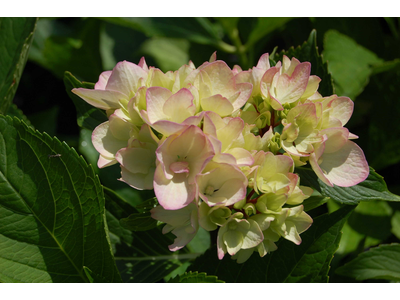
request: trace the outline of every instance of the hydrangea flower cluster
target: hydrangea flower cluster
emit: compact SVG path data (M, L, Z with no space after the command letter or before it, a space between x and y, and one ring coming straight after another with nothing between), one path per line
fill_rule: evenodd
M237 65L232 69L214 53L209 61L196 68L192 61L175 71L164 72L154 67L148 67L143 57L137 65L126 61L119 62L112 71L102 72L94 89L77 88L71 91L93 106L106 110L109 120L95 128L92 137L93 145L100 154L98 164L100 168L119 163L121 167L121 180L137 190L153 189L160 205L151 210L152 218L166 223L162 233L171 232L177 237L169 248L172 252L180 249L193 239L200 226L208 231L218 230L217 245L219 260L228 252L239 263L245 262L255 250L261 257L277 249L276 242L282 237L296 244L301 244L300 234L309 228L313 220L303 209L302 202L314 192L311 188L300 185L300 179L293 169L309 163L319 178L328 185L353 186L368 177L369 169L362 150L351 140L357 138L344 127L353 112L353 103L349 98L336 96L322 97L318 92L320 78L310 74L312 64L284 56L275 66L271 66L268 54L263 54L254 68L244 71Z

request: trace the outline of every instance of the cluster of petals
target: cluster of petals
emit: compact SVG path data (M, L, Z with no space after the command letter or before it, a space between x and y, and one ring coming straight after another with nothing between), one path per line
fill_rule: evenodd
M268 54L262 55L256 67L243 71L238 65L232 69L214 53L208 61L197 67L191 62L175 71L164 72L154 67L148 67L143 57L137 64L125 61L118 63L112 71L103 72L93 89L76 88L71 91L93 106L106 111L109 119L93 130L92 142L99 154L98 166L102 168L118 163L121 167L121 180L137 190L154 189L159 205L151 210L152 217L164 223L163 233L171 232L177 237L170 247L171 251L179 250L192 240L200 227L208 231L218 230L217 245L219 260L227 253L241 264L257 251L261 257L277 249L276 242L282 237L296 244L301 244L300 234L312 224L312 218L304 211L302 203L314 192L311 188L300 185L300 177L295 172L295 168L308 164L326 185L351 186L363 181L370 172L362 150L351 140L357 138L344 127L353 112L353 103L349 98L336 96L322 97L318 91L320 78L311 74L311 63L285 57L275 65L271 67Z

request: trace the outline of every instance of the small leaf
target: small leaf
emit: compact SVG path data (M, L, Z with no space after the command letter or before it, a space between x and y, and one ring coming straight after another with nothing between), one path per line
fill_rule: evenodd
M0 217L2 226L0 228L0 281L7 282L87 282L83 267L87 266L95 273L111 282L120 282L121 280L113 258L105 221L104 197L100 183L92 168L72 149L57 139L33 130L16 118L0 116L0 188Z
M32 42L37 22L37 18L16 18L4 17L0 19L0 101L0 113L5 114L13 100L16 91L26 62L27 61L29 49Z
M348 216L354 208L354 206L346 206L331 214L325 214L314 219L313 223L309 229L301 235L302 243L298 246L282 238L277 243L278 249L262 258L257 253L253 253L249 260L242 264L238 264L227 255L222 260L218 260L216 247L214 246L203 255L196 259L189 270L194 271L205 272L209 274L215 274L221 281L230 282L327 282L329 266L333 256L338 247L341 235L341 229Z
M336 270L336 273L345 276L351 277L361 281L369 279L383 279L396 281L400 281L400 244L391 244L389 245L382 245L372 249L359 255L358 257Z
M212 276L205 273L192 272L190 271L191 272L186 272L182 275L178 275L169 281L168 283L224 283L224 281L218 280L217 276Z
M92 130L102 123L108 120L106 113L104 111L92 106L76 95L70 91L74 88L82 88L93 89L95 84L91 83L81 82L77 79L69 72L65 72L64 77L64 83L68 94L73 101L77 110L78 117L77 122L79 126L87 129Z
M366 180L352 187L341 187L337 186L331 187L325 184L320 180L317 177L312 169L308 168L297 168L296 171L300 176L303 184L306 184L311 186L317 190L323 195L343 204L355 205L362 201L378 200L400 202L400 196L391 193L387 188L387 186L382 176L376 173L373 168L370 167L370 173Z
M376 54L358 44L351 38L334 30L328 30L324 36L324 53L323 51L324 60L328 62L328 68L332 75L334 82L336 93L340 96L347 96L354 100L363 90L368 83L373 70L371 65L382 63L382 59L378 58Z

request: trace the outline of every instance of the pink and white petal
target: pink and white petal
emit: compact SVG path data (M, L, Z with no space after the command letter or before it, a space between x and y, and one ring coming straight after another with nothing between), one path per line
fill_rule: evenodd
M100 74L99 79L95 85L94 89L97 90L105 90L106 85L110 76L111 76L112 72L113 71L105 71Z
M233 104L234 110L235 111L239 109L244 105L245 105L247 101L250 97L252 93L252 89L253 87L251 83L239 83L241 84L236 84L236 90L235 95L237 92L238 94L236 98L236 94L231 100L231 97L228 98L231 102ZM236 100L232 101L234 98Z
M99 157L97 164L98 167L101 168L102 168L113 165L117 163L117 160L114 158L109 158L105 157L100 154Z
M329 116L337 119L341 121L343 127L346 123L347 123L351 116L353 112L354 107L354 103L350 98L346 97L338 97L329 102L328 107L330 107L331 108Z
M217 130L218 139L221 141L222 145L221 152L225 152L240 135L242 133L244 126L244 122L240 117L236 117L229 120L228 124L219 130Z
M271 106L273 109L278 110L283 110L283 107L280 101L275 98L271 96L267 99L267 101Z
M340 127L338 128L328 128L320 131L321 136L322 135L326 135L327 139L325 142L325 146L324 153L330 153L338 151L341 148L347 143L349 136L349 132L347 128Z
M234 107L232 103L226 98L219 94L214 95L203 99L201 99L201 106L204 111L211 111L215 112L221 116L223 117L229 115L234 111Z
M106 121L95 128L92 134L92 141L93 145L98 152L103 156L110 159L114 157L117 152L122 148L126 148L128 141L120 140L114 137L109 129L109 121Z
M242 247L242 249L248 249L252 248L256 246L262 242L264 238L263 234L257 222L249 218L248 222L250 223L250 227L247 233L244 237Z
M306 153L302 153L297 150L296 146L294 146L292 142L290 142L282 141L281 144L283 149L291 155L303 157L306 157L310 155L311 154Z
M129 171L133 173L138 173L147 174L151 168L155 166L156 157L154 152L153 154L150 150L142 148L123 148L116 153L115 157L119 163L123 166Z
M80 97L84 100L89 104L95 107L105 110L112 109L116 109L120 107L119 103L121 99L122 100L128 100L127 95L124 94L117 91L105 90L98 90L79 88L75 88L71 91Z
M324 143L321 144L321 145L316 148L314 148L315 152L310 154L309 159L310 164L312 168L320 180L322 181L329 186L333 187L333 183L331 181L326 175L327 175L325 171L323 171L318 163L325 147Z
M224 204L225 206L229 206L234 204L239 201L245 198L246 196L247 180L235 179L230 179L225 182L219 189L219 190L212 195L208 197L209 202L207 203L211 206L218 204ZM217 198L220 197L226 200L225 203L220 203L216 202L213 198Z
M302 96L302 98L307 99L315 94L316 91L318 90L319 84L321 80L318 76L312 75L309 78L307 86L305 91Z
M256 67L261 69L265 71L269 69L270 68L269 55L268 53L264 53L260 58L256 66Z
M145 71L148 72L149 69L147 65L144 57L142 57L139 62L138 65L140 67Z
M188 184L186 173L175 174L171 180L167 179L162 169L161 164L159 164L156 169L154 177L154 188L155 194L160 204L164 209L169 210L175 210L180 209L190 204L194 200L196 192L195 184Z
M139 87L138 84L140 78L147 79L147 72L140 67L135 64L126 61L118 62L114 68L106 86L106 90L118 91L128 96L128 100L135 95L134 94Z
M233 87L233 75L232 71L226 63L222 61L217 61L210 63L201 68L201 72L206 72L210 80L213 94L221 94L226 96L231 94L231 91Z
M126 169L125 167L121 166L121 177L120 181L122 181L126 183L136 189L141 190L149 190L153 189L154 169L154 167L150 172L146 174L140 173L133 173Z
M109 118L109 129L114 137L120 140L128 141L131 137L130 133L133 127L132 124L123 119L122 119L117 115L119 114L113 113ZM120 111L118 108L115 112Z
M228 150L224 153L231 154L236 160L236 165L240 167L249 166L253 165L254 161L254 159L250 152L242 148L233 148Z
M262 76L261 80L260 80L258 88L259 88L262 95L267 98L270 97L269 88L270 90L271 85L276 74L278 73L277 77L278 75L279 77L279 70L277 67L273 67L269 69L262 75Z
M230 154L226 153L219 153L214 156L212 160L213 161L217 163L224 163L232 165L236 165L237 163L237 162L234 156Z
M152 123L154 123L160 120L169 120L168 116L164 113L163 109L164 105L168 99L172 96L172 92L165 88L161 87L151 87L147 89L146 95L147 111L148 120Z
M353 186L365 180L369 174L369 167L362 150L358 145L348 140L345 145L338 151L331 153L324 153L322 156L322 162L320 165L321 169L326 172L326 176L333 184L343 187Z
M226 245L227 251L231 256L236 254L241 248L243 243L243 235L242 233L238 231L229 230L223 234L223 236L225 247Z
M163 120L161 120L151 124L151 127L162 134L162 135L167 137L174 134L182 131L186 129L189 125L176 123L174 122Z
M296 66L291 77L286 74L282 74L279 78L277 82L276 89L275 94L276 92L276 98L282 103L291 103L297 100L302 96L306 89L309 78L311 67L311 63L305 62Z
M194 115L196 111L196 108L193 102L194 97L188 89L182 88L176 93L170 97L168 99L165 103L163 107L163 111L165 115L169 117L169 121L170 120L177 123L181 123L186 119Z
M217 53L216 55L217 51L215 51L215 53L214 51L210 57L209 62L211 63L217 60Z

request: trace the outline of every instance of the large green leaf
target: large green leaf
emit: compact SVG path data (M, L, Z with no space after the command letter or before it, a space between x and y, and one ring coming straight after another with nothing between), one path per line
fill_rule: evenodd
M112 282L121 281L113 258L105 221L104 197L101 185L93 170L75 151L57 139L33 130L15 118L0 116L0 198L0 218L2 222L0 229L0 281L7 282L89 282L84 271L84 265L94 273Z
M207 275L206 273L190 272L185 272L184 274L180 275L177 276L170 280L169 283L224 283L224 282L220 280L215 276Z
M338 247L341 235L341 229L347 217L354 208L354 206L346 206L341 209L331 214L326 214L314 219L314 222L308 230L301 235L302 243L298 246L286 240L282 239L277 243L278 249L263 258L259 258L258 253L254 253L248 261L242 264L238 264L227 255L222 260L218 260L216 246L209 250L202 256L195 260L189 270L194 271L205 272L208 274L215 274L221 280L228 282L328 282L327 276L330 262L335 252Z
M0 19L0 99L0 113L5 114L9 106L12 102L16 91L27 59L30 46L32 42L37 20L37 18L14 18L4 17Z
M379 64L384 61L376 56L378 55L359 45L351 38L334 30L330 30L325 33L324 40L324 60L328 62L328 67L332 75L334 81L336 93L340 96L347 96L354 100L363 90L369 81L369 77L372 73L374 64Z
M286 51L282 51L278 54L272 55L271 54L270 59L276 62L282 60L283 54L290 58L295 57L301 62L307 61L311 63L311 75L315 75L320 76L321 80L318 91L322 96L331 96L334 92L333 84L331 75L328 71L328 66L319 53L317 45L317 33L314 29L310 34L308 40L301 45L296 48L292 47Z
M374 169L370 168L370 173L366 180L352 187L341 187L337 186L331 187L325 184L320 180L317 177L313 170L309 168L296 168L296 172L300 175L303 184L306 184L321 192L321 194L343 204L355 205L362 201L380 200L387 201L393 201L397 202L400 201L400 196L391 193L388 189L383 177L374 171Z
M99 109L89 104L79 97L70 91L74 88L81 88L94 89L94 83L81 82L77 79L69 72L65 72L64 77L64 83L68 94L73 101L77 110L77 122L79 126L87 129L92 130L102 123L108 120L107 116L104 110Z
M400 244L393 244L389 245L382 245L378 247L370 249L369 251L362 253L356 258L345 265L337 269L336 272L341 275L355 278L356 280L379 279L384 279L396 281L400 281Z
M110 232L110 237L114 252L116 263L121 273L122 278L124 282L158 282L189 260L195 258L199 255L195 253L188 253L186 247L176 252L170 252L167 246L173 243L174 236L162 234L160 228L154 228L150 230L133 232L128 230L121 226L119 220L139 212L114 192L108 188L104 188L106 203L108 228Z

